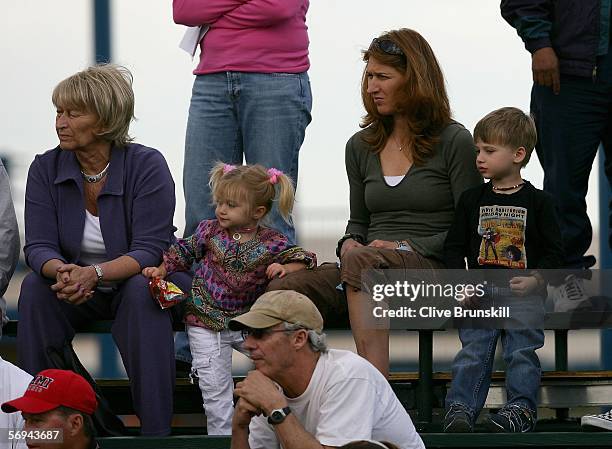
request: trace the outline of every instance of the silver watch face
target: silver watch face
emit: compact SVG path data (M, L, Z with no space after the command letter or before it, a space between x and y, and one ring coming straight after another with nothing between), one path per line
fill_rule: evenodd
M284 421L288 413L283 409L279 409L272 411L269 417L268 418L268 422L271 424L278 424Z

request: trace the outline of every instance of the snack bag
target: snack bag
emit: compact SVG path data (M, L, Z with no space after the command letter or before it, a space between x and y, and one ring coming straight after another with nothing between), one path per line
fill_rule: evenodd
M154 278L149 283L149 287L152 297L155 299L162 309L166 309L176 305L184 300L186 296L180 288L173 283L159 278Z

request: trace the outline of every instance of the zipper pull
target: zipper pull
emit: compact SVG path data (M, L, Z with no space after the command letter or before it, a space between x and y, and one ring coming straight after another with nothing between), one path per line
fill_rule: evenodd
M595 65L592 72L592 80L594 84L596 82L597 74L597 65Z

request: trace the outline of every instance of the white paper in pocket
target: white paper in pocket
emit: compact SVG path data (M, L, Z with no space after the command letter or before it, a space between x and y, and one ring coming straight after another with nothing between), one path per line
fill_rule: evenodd
M187 52L193 58L200 42L209 29L210 27L206 25L195 27L187 27L186 31L179 44L179 48L180 48Z

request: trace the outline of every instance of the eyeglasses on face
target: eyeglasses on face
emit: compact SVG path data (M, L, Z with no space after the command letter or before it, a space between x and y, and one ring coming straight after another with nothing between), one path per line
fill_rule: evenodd
M378 38L374 38L371 43L370 48L375 47L387 54L401 56L405 58L405 54L397 44L391 40L383 38L383 39Z
M281 329L275 329L265 328L261 329L249 328L242 328L241 333L243 340L246 340L249 336L257 340L261 339L267 335L272 333L281 332L294 332L300 329L291 330Z
M279 332L288 332L284 329L272 329L266 328L262 329L248 328L241 329L241 333L243 340L246 340L249 336L257 340L261 339L265 336L272 333Z

